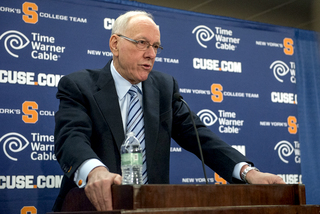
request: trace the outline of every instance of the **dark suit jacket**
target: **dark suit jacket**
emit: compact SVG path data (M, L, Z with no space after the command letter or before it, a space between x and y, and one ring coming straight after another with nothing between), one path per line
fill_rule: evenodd
M59 111L55 115L56 120L55 137L55 148L56 156L65 174L61 185L61 189L55 205L54 210L59 210L65 196L70 189L76 186L73 181L73 176L78 167L87 159L96 158L100 160L109 168L110 172L121 174L120 161L120 147L125 137L123 127L117 94L114 81L111 74L109 62L103 69L95 70L82 70L63 77L59 83L57 97L60 101ZM174 98L174 94L180 91L174 77L163 73L152 71L147 80L143 82L143 99L147 164L149 184L164 184L169 183L169 169L170 143L172 138L183 148L194 153L199 157L199 151L192 123L188 110L184 104ZM197 116L193 113L199 133L206 165L211 168L230 183L235 182L232 178L232 173L235 165L242 161L248 161L243 155L222 141L204 125Z

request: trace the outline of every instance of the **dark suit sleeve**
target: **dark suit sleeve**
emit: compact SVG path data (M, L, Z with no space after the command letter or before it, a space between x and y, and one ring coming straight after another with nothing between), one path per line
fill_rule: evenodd
M87 112L88 110L85 98L82 93L80 86L73 81L67 76L65 76L60 80L58 88L57 97L60 101L59 110L55 116L55 121L56 123L54 135L55 139L55 153L58 161L62 169L67 177L70 178L79 166L86 160L92 158L98 158L94 151L92 149L90 143L90 138L92 134L92 122Z
M215 134L205 126L196 114L192 112L192 117L194 118L199 135L200 140L203 152L204 160L206 165L216 172L222 177L230 183L239 183L240 181L232 177L233 170L236 164L240 162L247 162L252 164L248 159L239 152L223 141ZM193 153L200 158L200 154L196 138L195 132L193 127L191 118L188 110L184 103L173 98L172 104L173 108L173 116L172 137L180 146L189 151ZM179 87L175 80L173 94L179 92Z

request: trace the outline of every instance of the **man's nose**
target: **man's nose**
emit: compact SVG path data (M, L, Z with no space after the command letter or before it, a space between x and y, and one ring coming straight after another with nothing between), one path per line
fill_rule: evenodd
M151 58L155 58L157 53L157 51L154 47L150 45L147 49L146 52L147 55L145 55Z

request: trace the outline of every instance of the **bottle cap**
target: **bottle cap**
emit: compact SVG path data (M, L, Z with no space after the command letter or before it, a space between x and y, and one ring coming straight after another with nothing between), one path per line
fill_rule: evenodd
M128 134L127 132L127 137L135 136L135 133L133 132L129 132Z

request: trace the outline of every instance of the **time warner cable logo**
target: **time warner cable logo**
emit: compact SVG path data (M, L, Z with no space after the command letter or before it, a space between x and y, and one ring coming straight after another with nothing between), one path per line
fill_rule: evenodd
M38 133L31 133L32 140L30 142L22 135L15 132L11 132L4 135L0 138L0 141L3 145L3 150L5 155L10 159L14 161L18 161L14 154L15 153L20 152L26 149L30 143L30 147L26 152L28 153L30 148L32 150L29 157L33 161L57 161L56 157L54 153L54 135L46 135ZM29 156L24 155L23 154L24 158Z
M280 60L276 60L270 65L270 69L272 69L274 75L277 80L282 83L284 82L282 78L290 72L291 75L290 80L292 83L296 83L295 70L295 64L294 62L290 62L291 69L285 62L284 62Z
M240 43L240 38L238 38L234 37L233 32L232 30L228 29L224 29L220 27L214 27L215 31L214 33L209 27L208 27L204 25L199 25L192 30L192 34L195 34L196 38L197 41L200 46L204 48L208 48L207 47L203 42L208 42L214 38L215 38L215 47L218 49L231 51L235 51L235 50Z
M220 133L237 134L240 132L241 128L244 124L244 120L241 120L237 119L237 115L236 112L228 112L224 110L218 110L219 114L219 117L213 112L207 109L200 110L197 114L202 122L207 126L211 126L216 123L217 120L219 123L219 127L218 129Z
M12 153L16 153L21 151L25 149L29 144L29 142L25 137L18 133L12 132L6 134L0 138L0 143L3 143L3 150L6 156L10 159L14 161L17 161L18 159L9 155L7 149L9 149Z
M282 162L286 163L286 164L290 162L284 157L288 157L291 156L294 152L295 154L295 161L296 163L300 163L301 162L300 157L300 144L298 141L294 141L294 146L296 147L293 147L291 143L285 140L281 140L283 141L278 142L274 148L274 150L277 150L279 158L280 158Z
M12 56L18 58L19 56L11 51L10 49L20 50L21 49L25 48L30 42L28 38L25 35L18 31L12 30L5 32L0 36L0 40L2 40L2 38L4 42L4 46L7 52Z
M196 39L199 44L200 45L205 48L207 48L207 46L203 44L202 45L202 41L204 41L206 42L211 40L214 36L214 34L212 30L206 26L202 25L201 25L197 26L197 27L193 29L192 33L193 35L196 31Z
M218 118L215 113L207 109L202 109L204 110L199 111L197 114L202 122L207 126L212 126L218 119Z
M14 50L20 50L26 47L30 42L32 50L30 54L33 59L39 60L54 61L58 61L65 52L67 46L56 45L56 37L49 35L43 35L40 33L35 32L31 32L31 41L25 35L18 31L14 30L9 30L0 35L0 40L2 40L5 48L8 53L15 58L19 57Z

